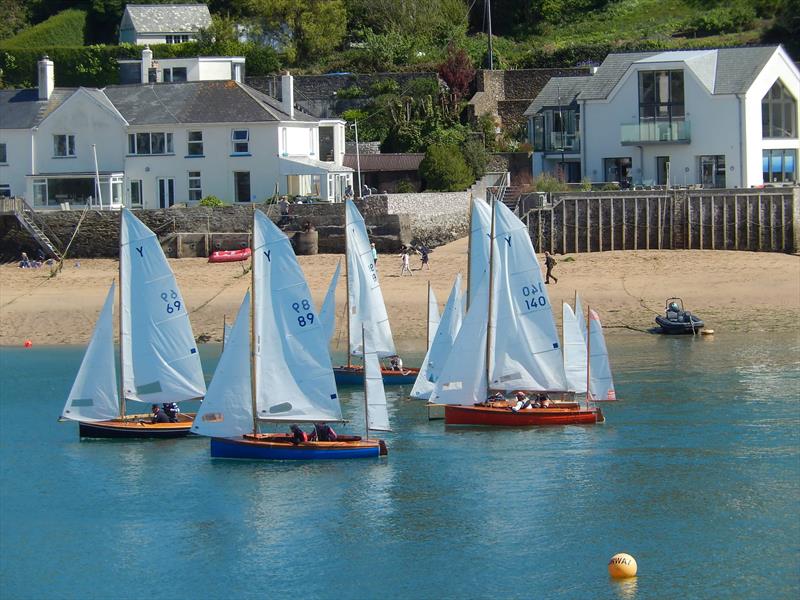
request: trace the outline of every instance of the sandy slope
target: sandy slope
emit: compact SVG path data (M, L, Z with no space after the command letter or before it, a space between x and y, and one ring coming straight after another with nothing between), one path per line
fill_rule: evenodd
M651 328L655 314L662 311L666 296L681 296L688 308L706 320L707 326L719 330L759 331L791 328L797 331L800 308L800 257L792 255L717 251L631 251L559 256L555 271L560 283L548 287L559 321L561 301L571 301L576 288L585 302L598 310L606 327L625 326L641 329ZM10 265L0 267L0 345L20 345L27 338L38 344L86 344L110 283L117 275L117 261L102 259L67 262L61 275L50 279L48 269L29 270ZM392 255L380 255L379 264L382 288L399 349L423 346L427 282L429 278L442 306L457 272L466 276L466 238L439 248L431 254L431 271L418 271L419 258L412 259L414 277L399 277L401 259ZM203 259L170 260L191 315L195 336L220 341L224 314L231 320L251 279L243 273L242 263L209 264ZM319 307L340 255L320 255L299 258ZM337 330L342 333L345 286L343 276L337 290Z

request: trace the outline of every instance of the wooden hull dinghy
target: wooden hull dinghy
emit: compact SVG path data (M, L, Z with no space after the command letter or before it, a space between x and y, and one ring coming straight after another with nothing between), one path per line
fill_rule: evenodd
M211 438L211 456L217 458L281 460L310 460L368 458L388 455L388 450L383 440L373 439L363 439L358 436L338 436L337 440L331 442L313 441L293 443L291 438L285 434L276 433L272 434L246 434L239 438Z
M91 438L140 439L160 439L184 437L191 433L191 428L194 416L192 413L183 413L178 417L179 421L175 423L149 423L150 415L129 415L124 419L115 419L97 422L79 422L79 437Z
M479 406L445 405L444 410L445 425L465 425L521 427L555 425L584 424L593 424L603 422L604 418L600 408L593 408L587 409L572 405L544 408L525 409L514 412L508 407Z
M353 365L351 366L342 366L333 368L335 379L337 385L364 385L364 367ZM398 371L381 368L381 373L384 385L413 385L415 382L419 373L419 369L415 368L403 369L403 371Z

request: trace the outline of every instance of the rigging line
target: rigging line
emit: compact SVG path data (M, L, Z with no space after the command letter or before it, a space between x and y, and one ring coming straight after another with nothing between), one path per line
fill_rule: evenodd
M626 294L637 301L641 307L648 311L652 312L656 314L660 314L660 311L656 311L646 305L644 299L636 296L631 293L627 288L624 275L621 279L622 287Z

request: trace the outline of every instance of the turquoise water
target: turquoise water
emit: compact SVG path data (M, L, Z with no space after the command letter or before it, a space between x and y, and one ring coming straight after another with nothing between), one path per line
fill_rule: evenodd
M441 421L427 421L423 406L396 390L389 391L390 415L395 432L385 435L391 452L385 459L300 464L212 461L204 438L169 441L79 441L76 424L55 422L82 357L83 348L1 349L0 364L0 592L3 598L274 598L280 595L353 598L797 598L800 593L800 386L798 337L718 335L711 339L611 334L608 338L621 403L605 405L606 424L527 430L445 429ZM608 578L606 561L618 551L630 552L638 560L640 577L620 584ZM360 391L342 392L353 433L361 433ZM212 373L218 347L204 347L204 366Z

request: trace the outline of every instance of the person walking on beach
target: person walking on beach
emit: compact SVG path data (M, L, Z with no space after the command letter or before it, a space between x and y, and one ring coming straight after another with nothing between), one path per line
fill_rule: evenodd
M549 284L551 277L557 285L558 279L552 274L552 270L556 264L555 258L547 251L545 251L546 278L545 284Z
M371 252L374 265L377 265L378 258L378 254L375 246L375 242L371 243Z
M414 276L410 268L410 262L408 249L407 251L404 246L400 256L401 258L401 271L400 275L401 277L407 272L409 276Z
M420 255L421 260L421 264L420 269L421 270L427 267L428 271L430 269L429 262L429 250L425 245L421 245L418 251Z

